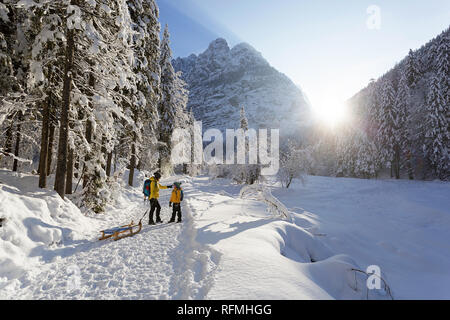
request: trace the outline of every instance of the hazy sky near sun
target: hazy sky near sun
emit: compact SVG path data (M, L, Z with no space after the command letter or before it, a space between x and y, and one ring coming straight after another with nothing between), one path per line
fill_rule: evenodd
M406 55L410 48L416 49L436 36L450 25L450 0L444 0L368 0L223 0L157 0L160 10L160 18L162 25L168 23L171 34L174 57L203 52L211 41L219 37L225 38L231 47L240 42L247 42L261 52L271 65L288 76L303 89L313 105L337 104L349 98L366 86L371 78L377 78L390 69ZM379 20L372 20L376 16L366 10L373 5L377 6L380 10ZM379 22L379 29L368 28L367 20Z

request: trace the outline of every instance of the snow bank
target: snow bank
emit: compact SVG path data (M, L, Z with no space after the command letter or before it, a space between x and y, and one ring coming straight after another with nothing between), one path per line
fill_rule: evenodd
M76 206L68 200L62 200L55 191L40 190L36 187L38 183L36 176L13 173L0 169L0 218L5 219L0 228L0 287L2 280L16 278L32 266L55 256L52 252L57 252L60 247L69 245L81 240L89 238L97 233L96 227L89 218L84 216Z

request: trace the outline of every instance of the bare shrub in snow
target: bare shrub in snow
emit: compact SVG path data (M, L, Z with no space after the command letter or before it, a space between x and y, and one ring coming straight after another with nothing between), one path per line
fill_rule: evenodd
M289 141L287 149L285 152L281 153L280 166L277 176L283 187L288 188L291 184L293 179L301 179L303 183L305 175L309 172L313 162L312 151L310 147L302 149L303 148L298 147L293 143Z
M259 200L265 202L268 206L268 211L275 216L279 216L288 221L293 222L292 216L286 206L274 196L272 195L271 190L267 188L260 184L254 184L248 185L243 187L240 191L240 197L242 198L247 197L253 195Z

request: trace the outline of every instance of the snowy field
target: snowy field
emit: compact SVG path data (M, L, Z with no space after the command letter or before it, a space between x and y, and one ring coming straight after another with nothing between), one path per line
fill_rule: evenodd
M400 180L368 180L344 178L308 177L306 184L296 183L288 191L280 189L273 190L273 194L293 211L298 213L296 217L296 224L316 234L322 234L321 239L333 252L347 254L356 260L362 269L370 265L378 265L391 288L396 299L450 299L450 183L438 181L431 182Z
M85 216L68 200L62 201L55 192L36 189L37 177L0 170L0 217L6 218L0 230L0 299L387 299L391 298L385 289L367 291L365 275L353 269L364 270L370 265L378 265L395 299L450 299L450 184L441 182L341 179L309 176L304 185L297 181L286 191L275 184L267 183L273 194L289 209L295 225L267 211L267 203L254 196L240 196L241 187L223 179L211 180L207 177L174 177L164 180L163 184L182 179L185 192L182 224L145 225L140 234L117 241L98 241L99 230L138 220L146 210L141 193L142 176L137 174L135 188L124 187L116 202L109 207L107 215ZM161 190L162 219L166 222L171 218L168 203L169 191Z

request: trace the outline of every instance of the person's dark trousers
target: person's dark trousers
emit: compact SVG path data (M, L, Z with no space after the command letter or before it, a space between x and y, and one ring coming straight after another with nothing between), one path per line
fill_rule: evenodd
M178 220L178 222L181 222L181 204L179 203L175 203L171 206L173 206L173 210L171 220L172 222L175 221L175 217L177 214Z
M161 220L160 215L161 207L158 200L154 198L152 198L151 200L150 198L150 203L151 207L149 217L149 224L153 224L153 215L156 208L156 222L160 222Z

